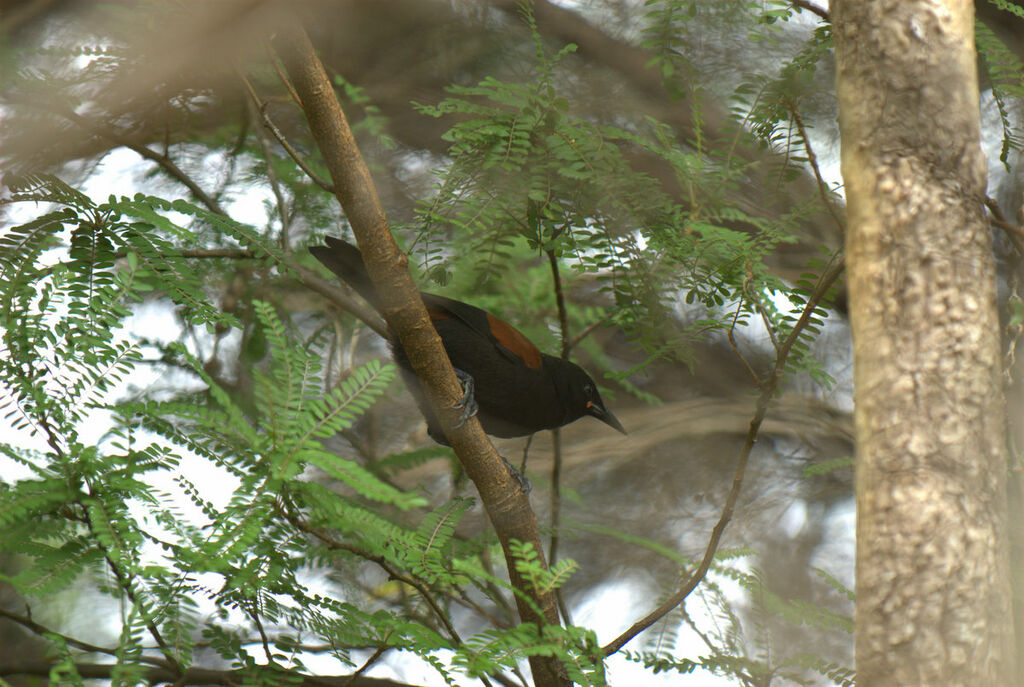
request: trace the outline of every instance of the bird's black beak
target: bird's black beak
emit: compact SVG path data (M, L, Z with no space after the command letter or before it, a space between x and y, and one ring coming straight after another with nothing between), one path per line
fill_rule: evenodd
M587 407L587 414L598 419L626 436L627 432L617 418L609 411L605 408L600 403L588 402Z

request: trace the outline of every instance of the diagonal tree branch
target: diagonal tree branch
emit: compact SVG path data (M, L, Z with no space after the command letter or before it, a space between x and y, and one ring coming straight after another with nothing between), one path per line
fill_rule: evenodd
M514 541L530 543L543 561L538 524L528 500L474 418L459 426L459 412L455 407L463 392L439 337L431 323L407 268L408 259L395 244L373 183L324 68L304 30L298 24L285 27L275 41L325 163L330 172L338 200L346 214L364 258L368 272L381 297L384 315L392 332L398 338L437 413L447 437L466 472L474 482L504 550L511 581L517 591L516 600L521 620L539 625L559 623L554 593L537 593L518 571L510 548ZM535 684L546 687L570 685L564 669L554 657L530 656Z

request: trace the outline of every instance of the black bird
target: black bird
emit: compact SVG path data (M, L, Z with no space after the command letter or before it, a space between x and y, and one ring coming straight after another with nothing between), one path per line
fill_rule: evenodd
M568 424L586 415L596 418L622 433L626 433L621 424L605 406L594 382L584 370L574 363L541 353L536 346L514 327L481 309L466 303L434 294L420 292L423 302L467 393L466 404L472 408L474 400L484 432L497 437L519 437ZM324 265L362 296L375 310L381 311L380 299L367 273L359 249L340 239L325 237L326 246L311 247L310 252ZM429 435L437 442L447 445L442 429L397 338L390 336L389 342L395 361L427 422Z

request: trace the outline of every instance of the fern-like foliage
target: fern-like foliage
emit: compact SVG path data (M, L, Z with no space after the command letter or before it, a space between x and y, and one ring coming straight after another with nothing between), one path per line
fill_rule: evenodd
M523 249L553 251L579 270L607 274L607 286L622 303L631 303L633 294L645 289L655 301L662 289L632 281L635 273L626 267L639 250L631 231L646 225L666 226L671 221L672 203L652 178L631 168L619 144L627 139L625 131L592 123L573 116L567 99L559 93L556 82L558 66L576 50L572 45L549 57L534 26L536 78L520 84L488 78L474 86L451 86L451 96L434 106L420 106L420 111L434 117L456 115L460 119L445 135L452 159L434 196L420 206L421 229L416 242L428 273L443 282L449 278L451 257L441 250L452 235L467 246L462 255L473 255L472 269L477 290L508 271L511 257Z
M513 542L511 548L516 561L516 569L538 594L549 594L561 587L578 567L574 560L568 559L561 559L549 569L541 565L540 558L530 542Z
M1024 63L980 20L975 22L975 38L981 65L988 76L992 95L998 110L1003 132L1000 159L1007 171L1011 170L1009 158L1011 151L1020 151L1024 145L1024 132L1019 124L1015 125L1011 116L1012 102L1021 103L1024 99ZM997 6L1020 17L1024 12L1021 8L1013 4L996 2Z
M393 384L395 367L373 359L327 382L319 336L303 338L271 302L253 299L247 325L211 301L206 271L190 269L203 247L200 237L211 224L233 239L241 259L277 266L286 277L289 257L255 230L183 202L142 195L99 204L54 177L36 176L17 184L12 199L50 204L39 218L10 229L2 238L0 386L5 419L30 444L3 436L0 453L27 473L16 479L0 479L0 554L17 556L18 565L1 578L29 599L49 597L92 585L114 598L121 609L119 636L107 644L116 679L139 683L154 660L186 668L194 663L200 643L213 649L237 670L262 675L248 650L257 635L264 646L263 661L279 665L288 680L305 672L301 653L310 642L335 647L334 657L354 665L354 647L394 648L415 653L455 685L458 672L486 673L506 668L532 653L560 656L586 674L601 672L593 637L514 629L495 644L485 635L467 641L452 632L449 605L473 603L466 589L507 604L508 581L482 561L495 555L493 538L467 540L456 532L460 520L475 504L462 498L426 511L427 499L394 486L389 476L438 452L389 457L370 465L329 450L323 443L349 430ZM190 342L133 337L126 326L136 302L163 298L187 326L221 331L244 328L262 351L244 394L224 380ZM195 382L192 392L152 395L125 387L155 346L163 364L188 373ZM55 634L56 675L80 683L75 667L81 651ZM373 566L397 580L398 587L353 588L358 570ZM333 579L332 570L346 570L345 583L325 593L310 590L307 579L312 569ZM537 582L551 587L568 577L568 562ZM98 436L87 429L100 421L109 428Z
M1024 20L1024 8L1021 7L1008 0L989 0L989 2L1001 10L1009 12Z
M819 384L832 382L810 351L827 314L822 306L795 329L801 306L807 302L828 262L823 260L797 284L787 284L772 270L772 257L782 245L796 242L800 226L837 197L834 188L804 199L774 216L737 203L754 170L745 151L761 147L779 151L773 183L786 184L807 173L806 127L796 127L801 100L814 95L811 75L832 46L828 26L822 26L777 76L754 76L736 89L733 114L710 131L704 120L702 92L685 77L690 70L681 40L699 2L649 2L644 43L670 92L684 99L691 113L692 137L680 143L673 128L652 119L625 127L587 120L573 113L561 71L576 49L570 44L552 55L542 42L527 8L523 11L535 44L532 78L513 83L489 77L475 85L450 87L450 98L419 110L432 117L452 117L455 122L446 134L451 162L441 175L435 194L419 206L420 225L414 246L427 273L443 284L455 275L472 273L474 298L501 311L507 298L486 299L496 284L506 289L520 280L503 278L514 258L520 263L530 253L551 253L577 276L597 279L609 297L610 311L581 313L569 302L569 321L579 328L609 318L647 346L650 357L639 367L608 375L633 392L625 379L663 355L690 362L688 347L699 338L760 322L768 328L777 344L797 331L784 370L808 373ZM551 338L553 321L538 321L537 313L555 313L549 292L541 292L521 315L504 313L541 341ZM639 151L659 161L674 176L680 192L670 193L666 184L634 169L628 160ZM754 7L759 25L785 22L795 11L787 2ZM698 315L682 320L674 316L679 297Z
M530 655L556 656L577 684L605 684L604 657L591 630L516 624L507 572L493 567L498 546L492 536L467 537L462 523L475 504L464 497L437 503L399 486L402 472L448 452L436 447L369 459L339 441L388 393L394 368L376 361L325 374L321 327L302 314L288 315L298 260L287 245L303 239L257 229L183 200L141 195L96 201L53 176L38 174L10 181L9 203L41 203L37 217L0 232L0 413L17 438L0 437L0 454L20 472L0 478L0 551L17 559L2 579L31 600L93 587L111 596L117 609L117 636L103 640L118 682L142 683L153 664L187 667L211 650L249 683L294 681L307 674L305 654L313 650L356 668L369 652L408 651L434 667L447 684L515 669ZM685 343L759 319L778 343L797 330L797 318L834 256L829 252L796 283L784 283L768 265L822 200L809 197L773 216L738 201L755 167L743 151L760 145L778 152L780 185L806 172L808 140L797 124L801 100L813 95L810 75L831 44L823 25L777 75L752 75L735 93L731 121L713 127L683 41L697 11L741 12L762 26L787 21L794 9L785 1L718 5L668 0L649 3L643 41L663 82L694 123L685 141L663 122L589 119L576 112L566 65L576 59L573 45L551 53L527 8L522 13L533 40L532 74L518 81L489 78L450 90L448 98L420 112L454 121L446 136L450 156L432 196L421 201L413 243L430 278L474 290L473 302L509 317L551 352L557 331L548 264L534 256L553 255L569 286L594 279L607 297L602 306L569 303L569 325L575 332L602 321L616 322L647 345L651 358L614 376L622 389L643 396L626 378L661 356L686 357ZM817 630L850 627L843 613L781 599L735 552L720 552L710 579L700 586L716 631L701 625L708 651L685 657L672 646L690 617L682 609L667 618L660 642L629 655L653 670L685 673L700 668L750 683L781 675L799 682L810 671L843 683L853 679L849 669L814 656L779 654L766 629L773 620ZM295 214L317 231L333 231L337 217L289 157L266 151L249 178L274 177L286 188ZM542 594L561 589L576 569L569 559L544 570L531 546L516 545L517 573ZM810 347L826 316L819 306L801 326L785 370L829 382ZM979 39L1005 120L1020 69L981 31ZM80 684L81 648L58 632L50 633L54 679ZM172 310L181 336L131 333L129 324L140 303ZM363 113L367 132L386 143L377 112L361 90L339 77L335 81ZM189 390L137 388L136 379L151 368L186 376ZM644 546L683 570L693 562L662 543L609 531L619 544ZM666 326L681 299L699 313L683 332ZM474 635L454 628L463 608L493 623ZM722 588L727 580L747 591L757 608L738 610ZM636 170L633 156L648 156L662 165L670 184ZM219 345L235 346L252 370L225 370ZM582 346L606 370L612 363L589 339ZM116 52L82 49L104 69ZM845 596L840 582L823 574L824 585ZM1019 131L1006 128L1006 145L1019 146ZM229 254L234 272L213 260ZM240 139L238 152L259 152Z

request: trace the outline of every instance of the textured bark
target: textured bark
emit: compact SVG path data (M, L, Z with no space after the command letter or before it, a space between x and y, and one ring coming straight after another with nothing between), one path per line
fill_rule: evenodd
M859 685L1002 685L1011 683L1012 635L1006 529L1004 426L993 257L982 205L986 170L979 142L979 110L974 48L972 4L963 0L845 0L833 4L843 172L848 202L847 260L855 366L857 453L857 574L856 657Z

